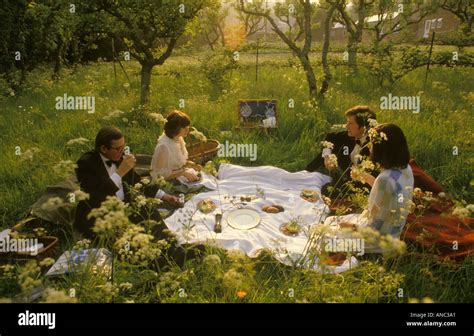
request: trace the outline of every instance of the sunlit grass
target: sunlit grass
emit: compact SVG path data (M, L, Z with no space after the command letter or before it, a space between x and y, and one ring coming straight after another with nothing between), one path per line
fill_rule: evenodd
M345 122L343 112L353 105L366 104L377 110L379 122L394 122L400 125L408 138L411 154L423 168L444 186L452 197L469 202L474 200L471 186L473 157L472 141L474 70L463 68L433 68L427 87L423 87L424 69L419 69L406 76L391 89L378 88L376 80L362 71L355 76L342 67L334 69L334 77L326 99L315 109L309 104L304 72L285 57L263 58L256 83L253 55L242 55L243 64L228 75L228 85L217 100L210 100L209 95L212 86L201 71L199 60L187 57L172 58L162 67L155 67L152 82L150 111L165 114L176 107L190 114L195 126L210 138L237 143L255 143L258 147L257 161L252 162L247 158L230 158L231 162L243 165L273 165L292 171L302 170L320 150L319 142L332 124ZM64 71L59 82L49 81L50 74L45 68L34 72L21 95L2 99L0 123L3 154L0 166L0 227L10 227L28 214L30 206L48 186L61 180L51 173L52 167L61 160L76 160L88 147L65 147L68 140L80 137L88 138L91 149L96 132L102 125L114 124L125 132L127 143L133 152L151 154L162 130L159 124L141 119L131 110L138 105L139 65L133 62L125 62L125 68L131 80L131 86L118 66L118 78L114 80L112 63L97 63ZM354 270L334 277L285 267L271 258L264 256L247 265L249 274L243 281L250 286L244 299L236 298L234 291L223 285L222 275L234 267L226 260L222 251L213 251L223 259L220 278L209 278L209 270L192 260L184 268L195 273L178 281L181 287L186 288L187 298L183 299L176 293L168 295L157 294L157 283L157 275L140 273L137 279L129 269L117 270L117 280L133 282L137 289L124 296L137 302L242 302L405 302L408 297L430 297L436 301L449 302L473 302L474 260L472 256L459 264L438 261L433 256L403 256L394 260L367 261ZM237 131L237 100L255 98L278 99L278 129L267 132ZM396 95L421 95L421 111L418 115L408 111L379 111L380 97L389 93ZM89 114L85 111L59 111L55 109L55 96L70 95L94 95L96 99L96 114ZM33 161L23 160L15 152L18 145L23 152L35 147L40 149ZM115 109L126 112L119 118L111 121L102 118ZM100 293L90 292L83 298L87 301L102 301ZM63 279L62 288L70 288L73 279ZM9 295L6 285L1 285L0 297ZM405 296L397 297L397 288L402 288ZM458 155L453 155L453 145L459 149ZM294 108L288 105L290 99L294 100Z

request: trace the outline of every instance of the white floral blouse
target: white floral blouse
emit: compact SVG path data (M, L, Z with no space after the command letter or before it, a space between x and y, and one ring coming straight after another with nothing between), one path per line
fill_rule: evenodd
M162 134L158 139L158 142L155 148L151 164L151 176L154 178L159 175L164 177L166 179L175 171L181 169L186 163L188 159L188 153L184 141L181 136L177 142L170 138L166 134Z

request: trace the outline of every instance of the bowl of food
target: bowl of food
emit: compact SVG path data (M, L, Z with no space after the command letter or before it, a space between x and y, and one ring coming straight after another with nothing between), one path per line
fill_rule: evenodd
M301 230L301 226L297 220L292 220L288 222L281 225L280 227L280 231L285 235L294 237L298 235Z
M319 198L317 191L312 189L303 189L300 194L300 197L309 202L316 202Z
M284 212L284 208L282 206L275 204L271 204L273 205L264 205L262 208L263 211L269 213L277 213Z
M199 211L206 214L210 213L216 209L217 207L217 205L210 199L206 199L199 201L197 205Z

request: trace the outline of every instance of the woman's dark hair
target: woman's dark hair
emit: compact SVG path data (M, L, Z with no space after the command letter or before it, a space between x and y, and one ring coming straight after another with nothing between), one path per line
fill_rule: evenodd
M376 115L375 113L370 107L366 106L354 106L345 112L345 117L355 116L355 120L359 127L368 126L369 126L369 122L368 119L372 119L376 120Z
M95 150L100 153L100 148L103 144L107 149L110 149L112 140L117 140L122 138L123 136L122 132L118 129L119 128L107 126L100 129L96 137L95 142Z
M167 116L167 121L164 127L165 134L170 138L174 138L177 134L178 135L181 129L186 127L190 125L191 121L188 115L178 110L174 110L172 113Z
M400 127L392 123L385 123L377 126L375 129L379 134L378 138L380 138L380 133L384 133L388 140L381 139L372 142L371 159L374 163L379 163L383 168L387 169L398 168L403 169L407 167L409 160L409 151L406 139Z

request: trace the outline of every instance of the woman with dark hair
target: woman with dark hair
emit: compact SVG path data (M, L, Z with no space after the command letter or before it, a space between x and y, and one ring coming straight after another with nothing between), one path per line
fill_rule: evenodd
M164 133L159 138L152 158L151 167L151 175L153 178L159 175L168 180L177 178L181 176L185 177L187 181L194 182L198 180L198 177L194 170L185 168L186 165L196 165L188 159L188 153L183 138L187 136L189 132L191 121L188 115L175 109L167 118L164 128Z
M361 215L351 215L327 218L326 223L337 224L341 228L348 228L356 230L360 227L369 227L383 235L390 235L394 238L399 238L409 213L409 204L412 198L414 179L412 170L409 164L409 152L406 139L402 131L397 125L389 123L379 125L369 133L371 148L371 159L373 163L381 165L381 172L374 181L369 197L367 210ZM379 248L366 246L366 252L381 252Z

